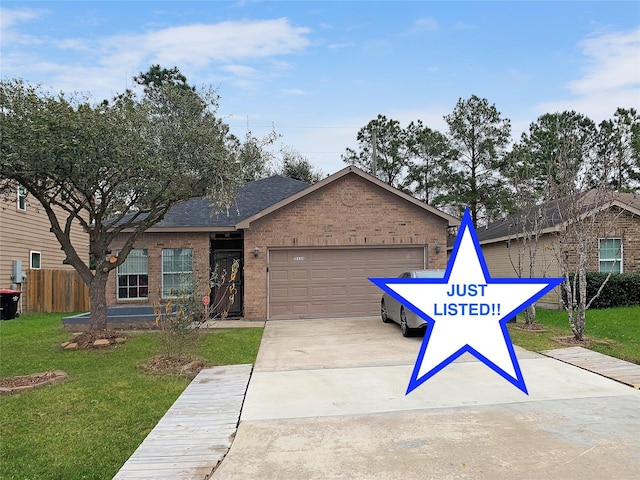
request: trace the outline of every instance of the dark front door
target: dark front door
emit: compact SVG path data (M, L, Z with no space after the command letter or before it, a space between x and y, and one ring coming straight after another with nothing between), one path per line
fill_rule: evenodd
M242 301L243 296L242 261L242 250L222 249L217 249L213 251L211 258L211 278L212 288L210 302L210 315L220 317L223 311L227 311L227 316L241 316L243 308Z

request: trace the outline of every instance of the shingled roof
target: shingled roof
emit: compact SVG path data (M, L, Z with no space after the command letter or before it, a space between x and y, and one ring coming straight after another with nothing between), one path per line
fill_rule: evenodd
M478 240L483 244L515 238L522 234L523 228L520 224L523 220L530 223L536 218L540 224L540 233L547 233L556 231L562 220L558 213L561 203L566 200L561 199L547 202L533 207L522 214L516 214L510 215L501 220L491 223L484 228L480 227L477 230ZM591 190L583 194L584 198L581 202L583 206L583 210L586 214L592 210L606 208L613 206L629 211L636 215L640 215L640 198L639 194L612 192L605 201L597 201L595 191Z
M447 221L448 226L455 226L460 224L458 219L416 199L405 193L390 186L371 175L365 173L353 166L348 166L336 173L312 185L282 176L274 176L248 183L238 189L236 203L226 211L221 212L213 207L210 199L196 198L178 203L165 215L164 219L148 229L147 232L225 231L248 228L252 222L267 215L348 175L356 175L396 195L430 213Z
M281 176L274 176L250 182L240 187L237 192L236 203L230 207L227 211L219 212L212 205L212 200L205 198L196 198L181 202L171 208L162 221L153 226L149 231L162 230L198 229L203 230L235 229L235 225L240 221L255 214L308 187L307 183L297 180Z

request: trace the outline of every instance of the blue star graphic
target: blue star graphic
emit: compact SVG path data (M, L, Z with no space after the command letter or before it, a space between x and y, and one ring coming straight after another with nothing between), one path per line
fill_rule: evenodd
M492 278L489 274L468 209L464 214L451 256L443 278L414 278L410 279L388 278L369 278L372 282L428 322L423 342L406 393L409 393L466 352L474 356L525 393L528 393L506 325L509 319L536 301L562 282L563 278Z

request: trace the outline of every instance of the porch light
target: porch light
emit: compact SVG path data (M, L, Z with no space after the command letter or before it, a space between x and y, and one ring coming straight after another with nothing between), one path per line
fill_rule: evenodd
M258 255L260 251L259 247L255 246L257 247L254 247L253 251L254 257L258 257Z

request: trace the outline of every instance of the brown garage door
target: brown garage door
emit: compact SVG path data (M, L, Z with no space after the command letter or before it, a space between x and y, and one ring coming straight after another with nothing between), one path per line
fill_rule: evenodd
M269 319L325 318L369 316L378 314L381 291L368 281L368 277L394 277L406 270L424 268L424 247L401 247L397 248L285 249L287 250L269 249Z

